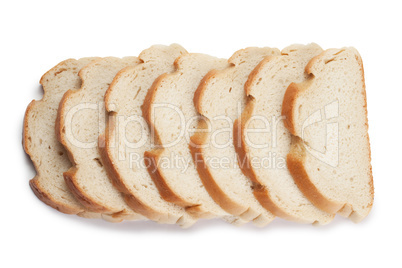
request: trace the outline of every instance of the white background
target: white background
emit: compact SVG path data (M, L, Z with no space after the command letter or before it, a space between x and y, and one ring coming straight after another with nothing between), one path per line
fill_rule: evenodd
M402 21L398 1L251 1L126 1L91 1L2 1L0 5L1 89L1 174L0 267L207 267L211 266L230 267L379 267L402 267L401 194L402 189L401 160L402 52L401 31ZM260 229L251 225L237 228L218 221L201 221L192 228L183 230L176 226L163 226L150 222L113 224L97 220L88 220L62 214L46 206L35 197L27 183L36 173L21 146L22 123L25 108L32 99L40 99L42 92L38 82L42 74L64 59L91 56L117 56L138 55L140 51L155 43L168 44L178 42L190 52L201 52L220 57L229 57L236 50L249 46L268 46L282 48L293 43L316 42L324 48L348 46L355 46L362 55L365 67L375 192L375 203L370 215L358 225L338 216L330 225L319 227L297 224L278 219L266 228Z

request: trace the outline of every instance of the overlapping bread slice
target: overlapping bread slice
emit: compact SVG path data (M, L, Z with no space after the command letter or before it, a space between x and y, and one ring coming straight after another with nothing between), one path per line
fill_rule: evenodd
M357 222L363 219L369 212L372 206L374 193L371 166L366 100L363 65L359 53L353 48L329 49L310 61L306 68L306 72L310 75L309 79L303 83L294 83L289 86L284 97L282 114L286 117L285 122L290 132L296 136L292 143L292 149L287 158L288 167L300 189L316 206L330 213L338 213Z
M44 94L42 99L38 101L32 101L25 112L23 141L25 151L30 157L34 164L37 174L30 182L30 186L37 197L46 204L64 213L71 214L75 214L85 217L98 218L101 214L88 212L76 199L69 190L63 178L63 172L71 167L71 163L63 146L58 142L54 131L58 105L64 93L69 89L74 90L79 89L81 85L81 80L78 74L81 68L98 58L83 58L78 60L72 59L65 60L54 67L42 76L40 83L43 88Z
M155 143L161 146L145 152L145 156L150 162L149 171L164 199L183 207L191 214L201 218L224 217L232 217L229 213L225 212L210 196L203 185L195 167L189 147L189 138L198 121L198 116L192 101L196 89L205 74L212 69L221 69L228 66L228 61L202 54L185 54L175 60L175 73L161 75L153 84L149 91L142 107L144 117L155 134Z
M175 44L168 46L154 46L143 51L138 58L142 61L139 65L127 68L118 73L106 94L105 99L106 108L109 113L107 132L99 138L100 144L105 143L100 148L104 164L110 177L119 191L123 193L126 201L132 209L152 220L162 223L177 223L185 227L192 225L197 220L187 214L183 208L165 201L160 195L147 170L147 164L144 160L144 152L151 149L151 138L147 123L143 120L141 108L148 90L156 78L160 75L174 70L173 62L179 56L187 53L183 47Z
M99 155L98 148L98 141L99 131L104 131L105 125L105 113L103 99L105 93L117 72L122 69L128 66L136 66L140 61L136 57L116 58L110 57L97 60L89 64L79 72L82 82L81 88L75 91L67 91L64 95L60 103L56 124L56 134L59 140L65 147L74 166L64 173L64 177L67 184L70 189L75 196L88 210L104 214L119 219L143 219L144 217L131 210L126 204L122 196L113 186L108 178Z
M246 95L244 91L244 85L250 73L264 57L281 54L278 49L266 48L248 48L235 52L228 61L230 66L222 70L213 70L206 75L200 84L194 96L194 103L198 112L206 118L200 121L197 129L201 130L192 137L192 141L196 146L191 147L193 156L199 173L206 188L210 194L219 205L227 211L249 221L254 219L254 223L261 226L265 225L272 221L274 216L260 205L253 194L251 181L243 174L237 162L236 153L233 144L233 123L239 116L246 103ZM210 161L214 158L218 161Z
M246 106L240 119L235 122L235 145L239 154L239 162L244 172L254 182L254 194L264 207L279 217L299 222L325 224L333 220L333 215L322 211L316 207L304 196L295 183L286 165L286 157L290 149L291 136L281 120L281 112L283 97L288 86L292 82L302 82L308 77L303 70L310 59L323 51L317 44L304 45L292 45L282 50L282 55L269 57L263 60L251 73L245 87L248 98Z

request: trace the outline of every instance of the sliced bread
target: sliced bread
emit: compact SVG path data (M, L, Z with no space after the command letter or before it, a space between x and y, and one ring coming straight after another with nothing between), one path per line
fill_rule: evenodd
M107 124L106 133L99 137L100 150L104 164L109 175L117 189L123 194L127 203L135 211L154 221L161 223L179 224L186 227L194 223L196 219L188 215L183 208L165 201L160 195L156 186L147 171L147 164L144 160L144 152L151 149L151 134L146 123L143 119L141 108L148 90L156 78L160 75L174 70L173 62L179 56L187 53L183 47L174 44L170 46L157 45L143 51L139 56L141 63L136 66L126 68L117 74L105 96L106 109L109 114Z
M200 218L224 217L231 216L215 203L206 190L195 168L189 146L189 138L197 124L198 116L192 101L196 89L204 75L212 69L221 69L228 66L227 61L206 55L193 53L180 56L175 62L175 73L161 75L154 83L148 92L142 108L144 117L150 126L154 134L155 144L159 145L156 149L145 152L145 158L149 159L149 171L157 186L161 195L165 200L186 208L186 211Z
M239 116L246 103L246 95L244 91L244 85L250 73L264 57L281 54L278 49L264 48L248 48L235 52L227 62L231 65L222 70L212 70L202 80L194 96L194 103L198 112L206 118L199 121L198 128L201 132L196 133L191 139L194 145L190 147L199 174L205 187L216 202L229 213L236 215L247 221L254 220L254 223L260 226L264 226L273 220L274 215L262 207L253 195L251 182L242 172L237 161L235 149L233 145L233 123Z
M115 218L126 219L143 219L143 217L130 209L126 204L122 196L113 186L108 178L99 155L98 148L98 137L100 131L104 131L105 125L105 114L103 101L104 95L111 82L118 71L128 66L136 66L140 61L135 57L127 57L122 59L110 57L97 60L89 64L79 72L82 82L81 88L75 91L70 90L65 93L60 103L56 123L56 134L59 140L65 147L73 164L74 165L63 174L67 185L75 196L88 210L109 215Z
M254 195L264 207L276 215L285 219L305 223L314 223L325 224L333 220L333 215L320 210L309 201L298 188L286 166L286 157L290 149L291 135L285 127L281 118L281 110L283 98L287 87L292 82L302 82L308 77L303 70L310 59L323 51L317 44L304 45L292 45L282 50L282 55L269 57L260 62L258 66L252 71L245 85L245 90L248 97L247 103L240 119L236 120L234 132L235 136L234 140L239 156L239 163L246 175L253 181Z
M71 214L77 214L84 217L96 218L100 217L100 213L92 213L88 211L76 199L71 193L66 184L63 177L63 172L71 167L71 163L63 146L58 142L54 131L58 105L64 93L68 90L75 90L80 88L81 84L81 80L78 74L81 68L98 58L83 58L78 60L72 59L65 60L54 67L42 76L40 83L43 88L44 94L42 99L38 101L33 100L29 105L25 113L23 138L24 148L34 164L37 174L30 182L30 186L37 197L46 204L64 213Z
M310 61L306 68L306 72L310 75L309 79L303 83L293 83L288 87L283 102L282 112L285 117L285 125L294 136L292 149L287 158L288 167L301 191L318 207L329 213L338 213L357 222L367 216L371 209L373 202L374 193L368 132L367 108L363 66L361 57L355 48L344 48L342 49L329 49Z

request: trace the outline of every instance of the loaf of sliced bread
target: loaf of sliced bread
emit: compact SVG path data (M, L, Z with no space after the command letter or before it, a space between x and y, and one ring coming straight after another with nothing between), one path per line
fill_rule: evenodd
M175 224L185 228L191 226L200 219L217 218L238 226L251 221L257 226L267 226L276 216L292 221L303 223L328 224L337 213L358 223L368 215L373 205L374 191L368 130L367 107L363 65L359 53L353 48L331 49L324 51L316 44L290 46L282 50L250 47L235 52L228 61L203 54L189 53L179 45L173 44L169 46L156 45L142 51L139 57L69 59L61 62L42 76L43 99L30 102L25 113L23 131L23 146L33 163L37 173L29 183L35 195L44 203L66 214L74 214L84 218L100 218L112 222L149 219L158 223Z
M305 223L314 223L325 224L333 220L333 215L320 210L309 201L298 188L286 166L286 157L290 149L291 136L281 120L281 110L283 97L288 86L291 82L302 82L308 77L303 70L310 59L322 52L321 48L315 44L308 45L293 45L283 49L282 55L269 57L263 60L251 73L245 85L245 90L248 97L247 103L241 117L235 123L235 142L239 155L239 162L245 174L253 181L254 194L263 206L276 215L285 219Z
M144 117L154 133L155 143L158 147L145 153L145 157L150 163L149 170L163 198L168 201L183 207L191 214L199 218L225 217L231 215L226 212L211 198L203 185L195 167L189 147L189 138L196 126L198 118L192 100L199 83L206 73L212 69L221 69L228 66L227 60L217 58L202 54L185 54L175 60L175 73L161 75L154 83L148 92L142 108Z
M37 174L30 182L30 186L37 197L46 204L64 213L71 214L77 214L84 217L95 218L100 217L100 214L87 211L76 199L69 190L63 178L63 172L71 167L71 163L63 146L58 142L54 131L58 105L64 93L69 89L74 90L79 89L81 85L81 80L78 74L79 70L97 58L83 58L78 60L70 59L64 61L55 66L42 76L40 83L43 88L44 94L42 99L38 101L32 101L29 105L26 111L24 120L23 137L24 148L34 164Z
M56 134L59 140L65 147L73 164L73 166L64 173L64 177L67 184L71 191L75 196L88 210L109 215L115 218L124 219L143 219L143 217L130 209L126 204L121 194L114 188L106 174L98 149L98 140L99 132L105 130L105 113L103 99L105 93L117 72L122 69L128 66L136 66L140 61L136 57L116 58L110 57L97 60L89 64L79 72L82 82L81 88L75 91L67 91L60 102L56 124Z
M253 195L251 182L242 172L237 161L235 149L233 145L233 123L239 116L246 103L246 95L244 91L244 85L250 73L264 57L281 54L278 49L264 48L248 48L235 52L227 62L231 65L222 70L212 70L202 80L194 96L194 104L198 112L206 118L199 121L198 128L201 132L196 133L191 139L194 145L190 147L199 174L205 187L213 199L224 209L231 214L236 215L247 221L254 220L255 225L264 226L273 220L274 215L262 207Z
M183 208L165 201L159 193L147 170L147 164L144 160L144 152L151 149L151 134L146 123L143 119L141 108L148 90L156 78L160 75L174 70L173 62L179 56L187 53L183 47L174 44L169 46L153 46L143 51L139 56L141 63L136 66L126 68L117 74L106 94L105 99L106 109L108 113L107 132L99 138L100 152L107 171L115 186L124 196L127 203L135 211L154 221L161 223L179 224L185 228L191 225L197 220L187 214Z
M292 141L292 149L287 158L288 167L301 191L318 207L329 213L338 213L356 222L360 221L370 212L373 202L374 193L371 166L366 100L363 65L359 53L353 48L329 49L310 61L306 68L306 72L310 75L309 79L303 83L293 83L288 87L283 102L282 112L285 117L286 126L295 137Z

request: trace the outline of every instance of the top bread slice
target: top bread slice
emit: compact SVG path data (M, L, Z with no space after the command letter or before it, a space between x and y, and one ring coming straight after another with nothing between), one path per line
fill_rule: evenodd
M149 171L157 186L162 197L166 200L186 208L188 212L197 217L206 218L229 216L210 196L203 185L195 167L189 147L189 138L197 123L197 114L192 101L196 89L205 74L212 69L221 69L228 66L227 60L216 58L208 55L191 53L183 55L175 60L175 73L161 75L151 87L144 102L143 109L144 117L155 134L155 143L161 146L145 153L145 157L149 160L150 166Z
M81 80L78 74L81 68L98 58L83 58L78 60L70 59L64 61L58 64L43 75L40 82L43 88L44 94L42 99L38 101L33 100L29 105L25 113L23 141L25 151L30 157L34 164L37 174L30 182L30 186L37 197L46 204L64 213L71 214L77 214L84 217L93 217L98 218L101 214L88 212L76 199L69 190L63 178L63 172L71 167L71 163L63 146L58 142L54 131L58 105L64 93L69 89L74 90L78 89L81 85Z
M205 116L204 120L200 120L198 127L200 131L191 138L195 146L190 146L197 169L206 189L218 204L229 213L236 215L247 221L253 220L256 225L265 226L273 220L274 215L262 207L253 195L251 182L242 172L237 162L236 153L233 143L233 123L239 116L246 103L246 95L244 91L244 85L250 73L264 57L281 54L279 50L274 48L248 48L235 52L227 62L231 65L222 70L212 70L202 80L194 96L194 103L197 110L201 115ZM228 162L223 166L216 166L212 159Z
M156 78L160 75L174 70L173 62L179 56L187 53L183 47L174 44L169 46L157 45L143 51L139 56L141 63L136 66L126 68L117 74L106 94L105 99L106 110L109 114L107 124L106 133L99 137L100 152L107 171L117 189L124 194L125 200L133 210L156 222L173 224L177 222L183 227L187 227L193 224L196 219L187 214L183 208L165 201L160 195L147 170L147 164L144 160L144 152L151 149L151 134L146 123L143 119L141 108L148 90Z
M105 125L105 115L103 99L106 91L118 71L128 66L136 66L140 61L135 57L127 57L123 59L108 57L93 62L89 64L79 72L82 82L81 88L75 91L67 91L60 102L56 124L56 133L60 141L65 147L74 166L64 173L65 180L70 189L75 196L88 210L109 215L116 218L125 219L143 219L143 217L133 211L128 207L120 193L115 189L108 178L99 155L98 148L98 142L99 131L104 131Z
M310 59L322 52L321 48L315 44L308 45L292 45L282 50L282 55L269 57L263 60L251 73L245 85L245 90L248 97L248 101L240 119L235 122L235 145L238 149L240 164L244 172L254 183L254 194L263 206L279 217L297 222L326 224L333 219L333 215L320 210L309 201L298 188L286 166L286 157L290 149L291 136L281 120L281 111L283 98L288 85L292 82L302 82L307 78L304 69Z
M292 149L287 158L288 167L299 187L310 200L318 207L330 213L338 213L356 222L360 221L370 213L373 202L374 192L371 165L365 86L362 59L355 48L343 48L341 49L329 49L310 61L306 68L306 72L311 75L305 83L294 83L289 86L284 97L282 113L286 117L285 122L288 129L295 137L292 143Z

